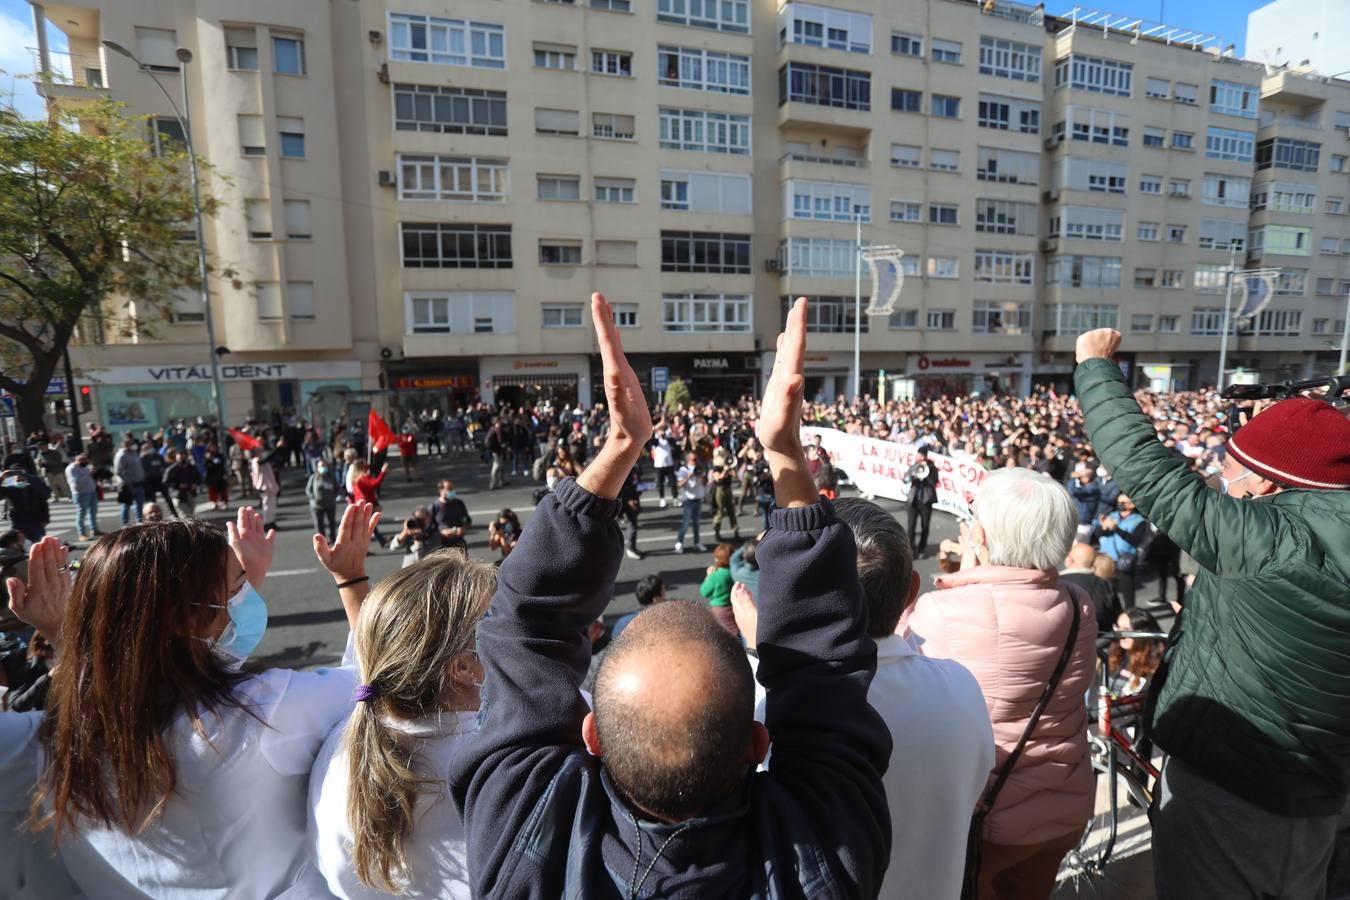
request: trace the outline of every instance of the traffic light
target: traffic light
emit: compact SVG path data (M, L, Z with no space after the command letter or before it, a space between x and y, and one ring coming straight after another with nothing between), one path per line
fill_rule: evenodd
M79 387L80 403L80 411L85 414L91 410L91 387L87 385L83 385Z

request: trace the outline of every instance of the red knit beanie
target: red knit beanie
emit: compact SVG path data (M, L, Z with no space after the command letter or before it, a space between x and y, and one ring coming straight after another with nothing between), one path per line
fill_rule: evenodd
M1230 440L1227 449L1239 463L1262 477L1293 487L1323 490L1350 490L1350 420L1338 409L1325 401L1307 398L1292 398L1278 402L1255 417Z

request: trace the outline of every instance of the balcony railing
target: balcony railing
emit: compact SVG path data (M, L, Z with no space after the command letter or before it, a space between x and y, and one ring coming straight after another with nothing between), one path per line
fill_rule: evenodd
M783 155L780 159L780 163L788 161L794 161L812 163L820 163L847 167L864 168L868 167L868 161L864 159L833 156L824 156L794 152L790 152Z
M1316 115L1298 116L1270 111L1260 111L1260 127L1267 127L1277 125L1287 126L1318 130L1322 129L1320 117Z
M53 51L47 52L48 66L44 69L39 48L28 47L28 51L32 60L34 70L39 77L55 84L95 88L106 88L102 61L98 55Z
M992 3L982 0L951 0L964 5L971 5L978 6L985 15L1010 21L1039 26L1044 23L1044 13L1042 7L1017 3L1006 0L996 0Z

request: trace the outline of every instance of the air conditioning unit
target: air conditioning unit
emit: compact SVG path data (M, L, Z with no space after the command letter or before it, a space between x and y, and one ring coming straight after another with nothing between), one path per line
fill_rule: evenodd
M1054 150L1059 146L1062 140L1060 137L1052 136L1045 139L1044 144L1044 148L1047 150Z
M390 170L379 170L378 175L378 184L382 187L396 187L397 183L394 172Z
M1058 238L1052 237L1044 239L1040 242L1040 250L1043 252L1055 252L1058 247Z
M377 30L370 30L368 33L368 41L373 44L378 44L382 43L382 33Z
M776 258L773 258L765 260L764 265L765 271L770 273L779 272L781 269L780 261Z
M380 358L385 361L390 361L396 358L402 358L402 349L398 347L389 347L387 346L380 349Z
M382 63L377 73L377 79L382 83L386 84L390 83L387 63Z
M1051 203L1059 201L1060 193L1056 188L1055 190L1048 190L1043 193L1044 202Z

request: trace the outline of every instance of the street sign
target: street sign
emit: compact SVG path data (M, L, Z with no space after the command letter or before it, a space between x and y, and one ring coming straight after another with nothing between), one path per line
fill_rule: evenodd
M651 382L653 393L660 394L665 392L669 384L669 371L668 367L653 367L651 370Z
M0 418L13 418L15 415L15 399L11 396L0 397Z

